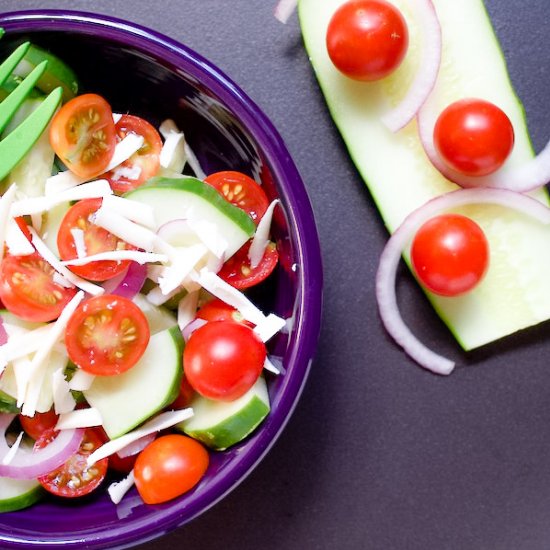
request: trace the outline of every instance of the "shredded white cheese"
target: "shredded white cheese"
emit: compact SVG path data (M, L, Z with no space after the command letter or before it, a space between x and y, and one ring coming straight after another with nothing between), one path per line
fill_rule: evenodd
M73 376L69 382L69 389L77 391L84 391L88 390L91 386L96 376L92 374L85 371L79 368L74 372Z
M264 342L266 342L279 332L282 328L286 326L286 320L272 313L271 312L268 316L263 319L261 323L258 323L253 330L260 338Z
M228 242L220 233L219 228L213 223L206 220L200 220L189 217L187 220L188 225L197 236L202 243L218 258L223 257L228 247Z
M168 259L167 255L149 252L145 252L133 250L114 250L76 258L63 261L62 265L82 266L97 261L121 261L130 260L140 264L157 262L166 263Z
M55 371L52 375L52 385L54 408L56 414L64 414L73 411L76 405L76 401L71 394L69 384L65 378L64 374L64 370L60 368Z
M45 195L50 196L71 188L83 183L85 179L78 176L69 170L60 172L46 179L45 188Z
M22 256L33 254L34 248L13 218L9 218L7 222L6 236L5 241L11 255Z
M143 136L129 132L121 141L117 143L110 162L106 169L107 172L112 170L127 160L143 146L144 140Z
M16 440L5 455L2 460L2 465L7 465L11 463L17 452L20 446L24 433L25 432L21 431L18 436Z
M85 240L84 236L84 232L81 228L74 227L69 230L73 238L77 255L78 258L82 258L87 256L87 252Z
M272 201L259 223L249 249L248 256L252 269L256 268L263 258L265 251L270 239L269 238L274 208L280 201L277 199Z
M139 428L118 438L111 440L96 450L88 457L87 462L88 466L92 465L96 462L117 452L123 448L144 436L164 430L169 428L192 417L193 413L192 409L188 408L183 410L168 411L160 414L147 422Z
M114 482L110 484L107 490L109 495L111 499L114 504L119 504L125 495L133 486L135 484L134 471L132 470L128 475L128 476L117 482Z
M61 414L55 427L56 430L61 430L93 427L102 425L102 418L98 409L94 408L86 408L84 409L79 409Z
M12 184L0 199L0 262L2 258L4 253L4 245L7 229L8 227L9 213L14 201L17 188L16 184Z
M187 294L178 304L177 317L178 325L182 331L195 317L197 310L199 296L199 292L195 291Z
M193 245L193 246L176 249L171 258L171 262L169 266L165 267L158 279L159 288L164 295L169 294L180 287L189 274L195 267L200 260L206 255L208 251L206 247L202 244Z
M159 130L165 140L160 155L160 165L165 168L180 174L185 166L187 160L184 134L180 132L175 124L172 120L166 120L160 125Z
M154 230L156 229L156 223L153 208L148 204L114 195L108 195L103 200L102 206L116 212L122 216L132 221Z

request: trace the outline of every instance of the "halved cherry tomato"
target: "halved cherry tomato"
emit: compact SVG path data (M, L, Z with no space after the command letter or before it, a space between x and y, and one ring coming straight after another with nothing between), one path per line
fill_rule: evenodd
M89 373L106 376L118 374L131 368L141 358L149 342L150 332L147 320L141 309L128 299L113 295L101 295L83 301L70 318L66 328L65 343L69 357L77 365Z
M107 173L104 177L109 180L112 189L116 192L122 193L134 189L156 174L160 167L160 154L162 147L162 141L158 132L150 123L139 117L131 115L123 115L116 124L116 133L119 141L129 134L135 134L144 138L142 147L120 166Z
M384 0L352 0L345 3L334 13L327 28L326 43L328 54L336 68L348 77L363 81L371 81L380 79L392 73L401 63L408 48L408 29L403 16L397 8Z
M103 173L106 169L112 157L116 143L115 125L113 120L111 108L107 101L97 94L85 94L76 97L65 104L57 113L52 120L50 131L50 142L55 152L72 172L86 179L90 179Z
M489 248L487 240L481 228L471 219L465 216L454 214L445 214L429 219L417 232L411 247L411 258L414 269L420 281L428 290L443 296L454 296L462 294L472 289L481 281L487 270L489 261Z
M253 328L254 325L245 319L239 311L218 298L214 298L202 306L200 308L197 312L196 317L208 321L232 321L242 323Z
M43 413L36 412L32 418L19 413L19 420L22 428L29 436L35 440L39 439L45 431L54 428L60 416L52 409L51 410Z
M32 242L32 236L30 232L28 225L23 216L19 216L14 218L15 221L23 233L26 238L31 242Z
M270 242L266 248L263 258L255 268L251 268L248 252L250 247L250 240L230 258L224 264L218 274L218 276L237 289L245 289L258 284L266 279L274 270L278 262L278 252L275 244Z
M157 504L171 500L183 494L191 489L200 481L209 466L209 455L205 448L196 440L186 436L177 434L172 434L159 437L147 446L139 455L135 463L134 472L136 488L146 504Z
M232 401L246 393L254 384L262 371L266 356L266 346L253 331L250 327L231 321L213 321L207 323L194 331L187 342L183 355L184 371L188 381L197 392L210 399L224 401Z
M106 475L109 459L105 457L88 468L87 459L91 453L103 444L101 437L94 429L88 428L85 432L82 442L78 451L61 466L55 470L38 478L39 483L48 491L54 495L73 498L87 495L100 485ZM51 429L43 433L41 437L35 442L35 449L41 449L54 440L58 432Z
M261 186L254 180L248 176L242 173L234 171L223 171L211 174L205 178L205 182L218 190L229 202L245 211L253 220L257 225L265 213L269 205L269 201Z
M100 207L103 199L86 199L78 202L69 209L62 220L57 237L57 244L61 260L70 260L78 257L74 231L81 231L87 255L91 255L109 251L122 250L135 250L136 248L123 241L105 229L94 224L91 220L93 215ZM103 281L114 277L123 272L130 264L129 260L116 261L103 260L93 262L80 266L67 266L71 271L87 279L95 281Z
M64 308L76 293L76 288L67 288L53 281L55 270L37 253L25 256L14 256L7 253L0 265L0 299L8 310L23 319L29 321L45 322L57 319Z
M482 176L492 173L502 166L512 151L514 143L514 130L509 118L501 109L492 103L481 99L467 98L451 104L441 113L434 128L434 144L441 158L448 166L457 171L470 176Z

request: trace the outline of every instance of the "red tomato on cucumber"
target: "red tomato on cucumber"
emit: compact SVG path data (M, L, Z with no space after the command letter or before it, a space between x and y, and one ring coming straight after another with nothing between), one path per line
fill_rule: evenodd
M411 258L416 275L424 286L433 293L444 296L456 296L467 292L473 288L481 281L487 270L489 262L489 249L487 240L481 228L471 219L461 215L453 214L444 214L432 218L422 225L416 234L411 247Z
M494 172L502 166L512 151L514 143L514 130L509 118L501 109L492 103L481 99L467 98L453 103L443 110L438 119L434 128L434 144L438 153L443 161L452 169L469 176L483 176Z
M36 252L26 256L15 256L7 254L0 264L0 300L10 312L27 321L46 322L57 319L65 307L76 293L76 289L63 286L55 282L54 278L55 270Z
M229 202L245 211L253 220L257 225L265 213L269 205L269 200L261 186L254 180L248 176L242 173L234 171L224 171L211 174L205 178L205 182L219 191Z
M92 374L105 376L114 375L127 371L141 358L149 342L150 334L148 322L141 309L128 299L112 295L101 295L86 300L81 303L70 318L66 328L65 341L68 354L71 360L82 369Z
M134 189L156 174L160 167L160 154L162 147L162 141L158 132L150 123L139 117L131 115L123 115L116 124L116 134L119 141L129 134L133 134L143 137L144 141L140 149L118 167L105 174L105 178L109 180L112 189L116 192L122 193Z
M103 173L107 167L112 157L116 143L115 125L113 119L111 108L105 99L96 94L85 94L76 97L65 104L57 113L52 120L50 130L50 142L55 152L72 172L83 178L90 179Z
M355 80L368 81L378 80L387 76L397 69L405 56L408 48L408 29L403 16L397 8L384 0L351 0L342 5L334 14L329 23L326 36L326 45L329 56L337 69L345 75Z
M254 384L262 371L266 356L266 349L264 344L252 329L242 324L231 321L214 321L207 323L192 333L184 349L183 360L185 375L190 385L200 394L210 399L225 401L232 401L246 393Z
M105 229L94 224L92 220L93 214L101 207L102 199L86 199L78 202L69 209L63 219L57 237L57 244L60 256L63 261L78 258L75 231L81 231L86 255L91 255L109 251L124 250L133 250L137 248L126 243ZM93 262L80 266L68 266L71 271L83 277L93 281L102 281L113 278L124 271L130 264L130 260L114 261L103 260Z

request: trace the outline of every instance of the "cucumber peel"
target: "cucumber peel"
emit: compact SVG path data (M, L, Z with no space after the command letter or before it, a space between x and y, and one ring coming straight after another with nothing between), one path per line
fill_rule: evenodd
M422 37L407 0L392 0L406 18L410 33L409 52L399 69L388 78L372 83L352 81L339 73L332 64L326 51L325 34L330 17L344 0L299 0L299 17L305 46L331 115L342 136L351 158L365 182L389 231L393 232L410 212L434 197L457 188L437 171L427 159L418 136L415 121L394 135L382 125L381 116L402 98L416 73ZM435 309L465 350L473 349L550 318L550 294L547 287L550 274L550 257L540 252L547 249L550 242L550 229L520 214L501 207L474 205L456 210L476 220L487 236L491 249L490 266L486 277L474 290L463 296L445 299L425 291ZM442 29L443 48L440 72L430 100L442 107L464 97L484 98L500 106L511 119L515 132L515 146L508 163L513 166L528 162L534 155L522 106L510 82L503 55L482 0L433 0ZM544 189L533 194L546 204L549 199ZM405 260L409 261L408 251L404 251Z
M44 495L45 491L41 485L35 480L23 480L0 477L0 512L10 512L23 509L32 505L41 499Z

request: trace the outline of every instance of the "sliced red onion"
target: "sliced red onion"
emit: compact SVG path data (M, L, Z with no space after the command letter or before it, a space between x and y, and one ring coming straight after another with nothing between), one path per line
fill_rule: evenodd
M419 341L412 333L401 318L396 300L395 283L396 271L403 251L419 227L430 218L444 210L470 204L490 203L499 205L519 211L545 224L550 224L550 208L529 196L507 190L497 189L461 189L434 198L413 212L406 218L389 239L382 253L376 278L376 294L380 316L385 327L394 340L403 348L405 352L421 366L437 374L447 375L451 373L455 366L454 362L434 352Z
M144 284L147 277L147 265L135 262L131 262L127 270L123 279L119 283L110 293L116 295L129 299L132 299L138 293L139 293Z
M442 44L441 29L436 11L431 0L411 0L412 7L421 27L421 34L424 40L419 68L415 77L405 96L400 103L382 117L382 121L390 131L396 132L406 126L416 115L430 94L436 82L441 60Z
M467 176L452 169L441 159L435 147L433 133L439 114L429 99L419 112L417 117L419 137L427 156L436 169L445 177L451 181L465 188L486 187L506 189L518 192L528 192L541 187L550 181L550 140L540 153L534 158L521 164L512 167L506 163L498 170L491 174L484 176Z
M150 434L146 435L131 443L116 453L120 458L124 458L138 454L140 452L150 443L156 438L155 432Z
M8 339L8 334L4 325L4 320L2 316L0 314L0 345L3 345L7 343Z
M30 451L20 447L9 464L2 464L3 458L9 453L10 449L6 440L5 434L15 415L4 414L0 416L0 476L8 477L16 479L33 479L46 474L59 467L67 461L79 449L84 433L83 429L61 431L54 440L45 447L35 451Z
M160 227L157 232L159 237L173 246L187 246L198 243L199 241L196 234L191 228L186 219L175 219L167 222Z
M182 331L182 335L186 343L193 332L208 322L205 320L200 318L196 318L185 326Z
M281 22L285 24L296 9L298 4L298 0L280 0L277 4L274 12L274 16Z

